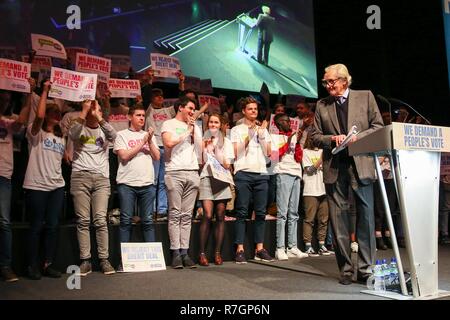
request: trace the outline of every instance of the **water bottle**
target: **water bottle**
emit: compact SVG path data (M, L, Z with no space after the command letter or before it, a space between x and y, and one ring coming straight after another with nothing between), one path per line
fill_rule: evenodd
M385 287L388 287L390 284L390 267L387 263L387 261L386 259L382 259L382 268L384 276L384 279Z
M380 260L376 260L376 264L374 268L374 290L376 291L383 292L386 290L385 287L385 276L381 261Z
M390 275L389 283L392 285L398 284L399 282L398 275L398 271L397 262L395 257L392 257L391 260L389 267Z

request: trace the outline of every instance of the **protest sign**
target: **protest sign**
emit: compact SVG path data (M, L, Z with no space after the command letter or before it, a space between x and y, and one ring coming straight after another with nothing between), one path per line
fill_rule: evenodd
M149 242L145 243L121 243L121 254L123 270L125 272L142 272L153 271L166 270L163 248L161 242Z
M180 70L180 63L178 58L172 57L167 55L155 53L151 53L151 65L154 72L154 77L165 78L178 78Z
M124 55L116 55L108 54L103 56L111 60L111 72L121 74L128 74L129 70L131 66L131 60L130 56Z
M0 89L22 92L26 93L30 93L31 89L28 80L31 76L31 64L7 59L0 59Z
M234 185L234 181L230 171L229 170L224 168L220 163L212 154L208 153L207 154L207 162L209 174L211 174L212 175L214 179Z
M197 93L199 93L201 88L200 87L200 78L187 76L185 77L184 86L185 90L192 90Z
M78 53L88 54L88 50L87 48L77 47L66 47L66 51L68 59L70 59L71 63L75 65L76 59L77 52Z
M99 75L98 76L98 81L103 83L108 84L110 76L111 66L111 60L105 58L81 53L77 53L76 60L75 70L79 72L95 74Z
M209 107L208 111L210 114L215 113L221 113L220 107L220 103L218 98L213 96L205 95L199 95L198 98L200 107L201 106L202 106L206 103L210 104L209 105Z
M62 99L70 101L78 102L86 100L95 100L96 96L97 74L87 74L54 67L51 70L51 79L52 85L49 93L49 97L54 98Z
M36 55L48 56L62 59L67 60L67 54L65 49L63 45L57 40L47 36L39 34L31 34L32 45L32 49L36 51Z
M440 175L450 175L450 153L441 153L441 164Z
M114 79L110 78L108 86L111 93L111 98L135 98L141 95L141 89L139 80L134 80Z

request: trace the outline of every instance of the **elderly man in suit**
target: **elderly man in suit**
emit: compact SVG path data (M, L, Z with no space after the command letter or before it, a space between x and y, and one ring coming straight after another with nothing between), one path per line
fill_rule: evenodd
M373 94L369 91L358 91L349 89L352 79L345 65L337 64L326 68L322 84L327 90L330 96L319 101L316 108L314 128L312 134L312 138L315 144L324 149L323 154L323 168L331 220L336 244L336 258L340 274L339 283L347 285L352 283L354 271L351 257L349 223L347 214L349 191L353 192L357 210L357 223L356 230L359 246L357 268L357 281L364 284L370 274L370 267L374 262L376 249L374 229L373 181L375 177L375 166L372 158L368 156L349 156L347 148L336 154L332 155L332 149L342 143L351 127L355 125L359 133L350 143L374 132L383 127L382 119Z

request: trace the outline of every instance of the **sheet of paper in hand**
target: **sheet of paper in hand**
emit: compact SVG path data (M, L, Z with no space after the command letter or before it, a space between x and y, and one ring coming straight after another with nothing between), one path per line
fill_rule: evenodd
M354 124L351 129L342 143L338 146L334 148L333 147L332 154L334 155L345 149L348 145L351 140L352 140L353 136L356 136L359 132L358 133L357 128Z
M218 180L234 185L234 181L230 171L224 168L220 163L213 155L209 154L207 154L208 159L206 164L208 167L207 169L214 179Z

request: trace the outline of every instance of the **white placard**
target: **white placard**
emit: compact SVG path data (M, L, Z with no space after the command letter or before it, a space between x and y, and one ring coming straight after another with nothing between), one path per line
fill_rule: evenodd
M37 34L31 34L32 45L32 49L36 51L36 55L48 56L58 58L65 60L67 59L67 54L65 49L62 43L57 40L45 35Z
M208 153L207 154L207 161L206 165L208 166L208 170L211 175L212 175L214 179L234 185L234 181L231 173L230 170L224 168L216 158L212 155Z
M116 55L108 54L103 56L111 60L111 72L118 73L123 73L128 74L129 70L131 66L131 57L126 55Z
M394 149L403 150L420 150L440 152L450 152L450 128L426 125L393 122L393 145Z
M179 73L181 69L179 59L177 58L162 54L155 53L151 53L151 58L150 56L152 68L154 71L154 76L161 78L178 78Z
M61 99L70 101L79 102L86 100L95 100L96 96L97 74L86 74L59 68L53 67L51 71L51 79L52 85L49 93L49 97Z
M31 64L7 59L0 59L0 89L22 92L26 93L30 93L31 89L28 80L31 76Z
M164 254L161 242L148 242L146 243L121 243L121 251L122 263L124 272L142 272L166 270L166 266L164 256Z
M98 81L107 84L110 78L111 66L111 60L106 58L85 54L78 52L76 58L75 70L79 72L97 74L98 76Z
M110 78L108 85L108 88L111 93L111 98L135 98L141 95L141 89L139 80L134 80L114 79Z

